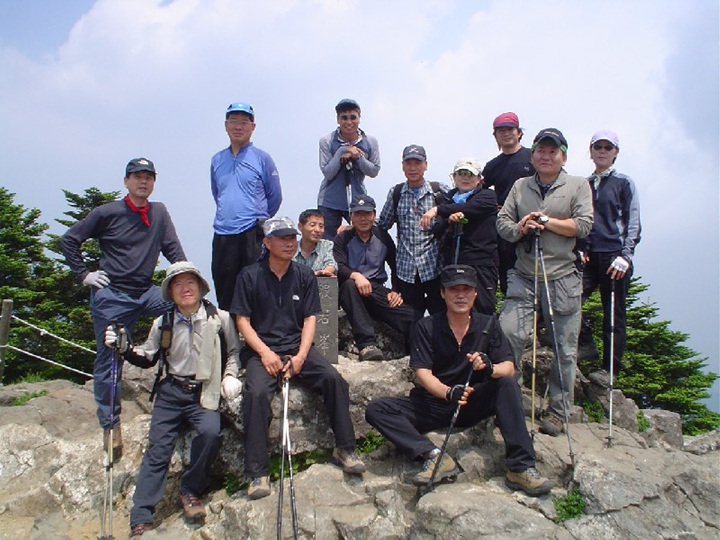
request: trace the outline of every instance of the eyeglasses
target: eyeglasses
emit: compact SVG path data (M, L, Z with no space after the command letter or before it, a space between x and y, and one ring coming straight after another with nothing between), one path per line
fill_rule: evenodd
M475 176L471 171L464 169L462 169L455 172L454 175L459 176L469 176L467 177Z
M597 151L603 150L603 149L607 151L612 151L615 147L614 145L610 144L595 143L594 145L593 143L593 149Z
M230 125L235 125L246 126L254 123L251 120L247 119L230 118L225 121Z
M355 114L343 114L341 115L340 116L341 120L355 120L359 118L359 116Z

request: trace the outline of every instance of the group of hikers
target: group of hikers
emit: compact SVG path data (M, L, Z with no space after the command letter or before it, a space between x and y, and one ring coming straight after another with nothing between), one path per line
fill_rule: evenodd
M208 301L209 283L186 257L166 206L150 199L156 180L155 165L146 158L131 159L125 170L126 197L95 209L65 232L60 245L71 269L90 290L97 351L94 367L94 392L105 449L117 460L122 454L120 385L123 359L144 368L159 364L148 443L137 479L129 525L134 539L153 527L153 513L162 496L173 448L184 424L194 429L189 467L183 472L178 501L189 520L203 519L207 513L201 499L209 484L209 470L221 447L219 401L242 397L245 467L250 500L271 495L268 441L272 395L284 376L321 395L335 438L334 460L347 474L362 475L366 467L356 452L347 381L313 345L317 315L321 312L317 283L318 276L337 276L340 304L349 320L360 361L383 361L372 321L381 320L402 333L417 383L408 396L376 398L366 408L366 420L410 459L423 462L412 482L421 486L458 474L458 465L431 442L426 433L455 423L462 428L494 415L506 446L506 486L535 497L549 492L555 484L536 471L534 445L527 428L521 398L523 351L539 311L552 318L556 357L548 381L549 404L538 431L557 437L564 429L572 402L579 340L582 298L599 287L604 310L602 366L589 379L609 388L620 369L625 339L625 298L633 268L632 257L640 236L639 202L632 179L614 170L620 142L615 132L599 131L591 137L589 152L596 169L587 179L564 172L569 143L557 128L542 129L526 149L517 115L508 111L494 119L492 132L501 153L482 168L476 158L459 158L450 175L453 186L424 179L429 157L423 145L410 144L401 153L405 181L391 188L380 211L364 184L380 172L379 142L360 128L361 108L355 100L342 99L335 108L338 127L319 140L319 157L322 176L316 207L300 213L297 227L290 217L276 217L282 201L280 177L272 157L250 141L256 125L254 107L238 101L225 110L225 128L231 144L211 158L210 185L216 208L211 270L218 307ZM99 269L87 269L81 245L90 237L99 240L101 255ZM157 316L144 343L134 345L130 333L142 315ZM160 287L151 282L160 252L171 263ZM505 298L496 316L496 287ZM396 242L387 231L396 226Z

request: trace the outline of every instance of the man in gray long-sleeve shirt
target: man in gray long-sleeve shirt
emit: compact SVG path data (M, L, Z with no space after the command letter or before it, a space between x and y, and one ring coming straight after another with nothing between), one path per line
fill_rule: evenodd
M119 458L122 451L122 440L119 425L121 364L118 368L117 386L114 392L114 404L111 404L111 369L113 354L104 344L104 331L113 320L121 323L131 332L138 318L144 315L157 316L171 307L173 303L162 300L159 287L152 283L153 273L161 252L170 263L187 260L166 207L161 203L148 200L153 191L156 178L154 164L146 158L136 158L128 163L124 180L128 195L121 201L114 201L94 209L83 219L74 224L61 238L61 248L68 265L80 281L91 288L91 311L95 333L97 351L93 372L94 393L100 425L105 431L104 445L107 449L110 428L114 426L113 435L114 457ZM100 269L91 272L86 266L81 251L82 243L90 238L98 239L101 248Z
M497 227L501 237L516 244L517 259L514 270L508 272L507 294L500 315L500 324L512 347L517 371L522 372L522 353L533 322L535 260L533 244L535 234L539 235L553 310L559 358L555 358L549 377L549 403L547 419L540 426L541 432L556 436L563 430L563 418L573 404L577 343L580 323L582 286L574 251L576 239L589 235L593 222L592 194L585 178L567 175L563 169L567 156L567 141L558 129L548 128L539 132L532 144L532 163L536 171L536 175L516 180L498 216ZM545 318L549 322L547 298L540 269L538 292ZM560 369L562 373L562 386L560 382Z
M359 126L361 113L359 104L351 99L343 99L336 106L337 122L339 127L320 139L319 146L319 165L324 177L319 190L317 203L325 218L325 230L323 238L332 240L337 233L343 217L350 223L349 213L348 186L350 190L350 200L367 193L364 183L365 176L373 178L378 175L380 168L380 159L378 142L376 138L365 133Z

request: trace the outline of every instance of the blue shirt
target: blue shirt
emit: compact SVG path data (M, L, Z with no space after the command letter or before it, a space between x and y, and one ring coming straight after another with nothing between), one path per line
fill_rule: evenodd
M282 195L279 174L272 158L264 151L249 143L239 150L235 157L229 147L215 154L211 161L211 191L216 204L216 211L213 227L216 234L221 235L239 234L256 225L257 220L264 220L275 215L282 201Z

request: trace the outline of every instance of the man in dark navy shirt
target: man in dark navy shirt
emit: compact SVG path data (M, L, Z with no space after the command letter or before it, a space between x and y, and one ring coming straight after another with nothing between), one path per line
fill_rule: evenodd
M484 184L487 188L494 186L497 198L498 210L502 207L512 186L517 179L533 175L535 171L531 161L531 150L522 146L521 141L523 134L517 115L512 112L505 112L496 117L493 123L493 135L501 152L498 156L488 162L483 170ZM503 239L498 237L499 269L499 276L501 291L506 295L507 287L507 272L515 266L515 245Z
M262 241L268 254L262 260L242 270L238 278L230 312L236 315L237 328L247 342L239 357L247 364L243 392L243 415L245 434L245 474L252 481L247 492L252 500L270 495L267 436L271 417L270 401L278 383L278 377L287 374L309 390L321 394L335 437L334 460L349 474L362 474L366 468L355 452L355 434L349 411L349 386L339 373L312 345L315 330L316 316L321 310L316 278L311 269L292 260L296 253L298 232L290 218L282 217L267 220L263 226L265 237ZM290 357L284 364L282 357Z
M340 293L339 298L340 304L348 315L361 361L383 360L383 353L377 346L373 323L373 319L379 319L402 333L406 340L406 354L409 354L409 340L415 320L415 313L412 307L404 303L395 286L396 276L395 260L396 256L396 247L388 233L374 225L376 213L376 205L372 196L360 195L353 200L350 209L352 228L337 235L334 242L334 256L339 268ZM386 262L392 273L393 291L384 286L388 277L385 267Z
M526 426L519 388L514 378L514 362L508 341L494 317L476 312L472 308L477 292L477 274L470 265L450 265L443 269L441 275L441 292L447 310L424 318L416 326L409 366L414 368L418 384L407 397L390 397L373 400L367 407L366 420L412 459L423 458L423 468L413 479L414 484L424 486L429 482L441 453L424 433L448 426L457 407L461 406L457 421L459 427L470 426L494 414L506 446L507 486L515 490L521 489L532 497L548 493L554 484L535 469L535 452ZM454 460L445 454L441 461L434 480L438 482L459 472ZM481 338L487 330L490 338L486 352L479 350ZM465 386L470 370L474 370L469 385Z

